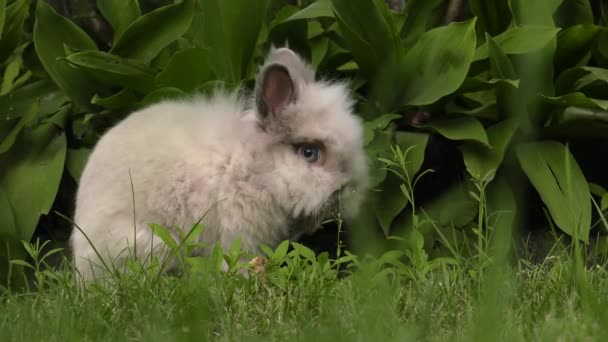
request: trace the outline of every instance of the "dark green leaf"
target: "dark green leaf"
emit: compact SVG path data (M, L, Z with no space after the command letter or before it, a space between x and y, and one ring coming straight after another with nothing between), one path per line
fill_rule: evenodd
M373 120L365 122L363 127L364 133L364 140L363 142L365 146L373 140L375 134L373 133L377 130L384 130L392 121L397 119L401 117L401 115L395 114L384 114Z
M317 0L305 8L292 15L285 20L285 22L288 21L304 19L314 19L324 17L333 17L332 4L331 0Z
M487 146L489 145L487 134L480 122L476 118L470 117L460 117L462 118L445 119L429 122L426 126L436 131L445 137L452 140L470 140L479 142Z
M101 13L113 27L114 33L113 41L117 42L126 29L141 16L139 5L137 0L97 0L97 5Z
M315 39L310 42L312 55L311 58L311 64L316 68L318 67L325 57L328 51L329 43L329 39L325 37L320 37Z
M307 60L311 60L311 46L309 34L309 22L305 20L285 21L286 18L297 11L298 7L286 6L278 12L273 20L269 25L269 31L264 43L280 47L288 45L290 49L291 49ZM264 40L260 35L259 39Z
M207 52L199 48L183 49L173 56L164 70L156 77L156 87L174 87L189 92L210 79L212 72L207 65L206 60Z
M150 62L164 48L179 38L187 31L191 24L193 8L192 4L193 0L183 0L179 3L161 7L145 15L140 17L129 26L115 43L110 52L126 58L139 60L142 62Z
M443 0L411 0L407 2L406 9L407 16L401 30L400 35L405 47L408 48L412 47L422 34L427 31L427 24L431 14L438 6L444 2Z
M166 228L160 225L156 224L149 224L149 228L152 230L153 234L160 238L170 249L172 251L176 251L178 247L178 243L176 241Z
M217 78L232 83L236 83L249 76L253 62L254 49L269 5L269 0L250 1L246 0L234 0L230 1L218 0L199 0L204 16L202 20L205 47L208 52L207 59Z
M125 88L118 92L108 97L103 97L103 98L96 94L92 99L92 103L99 106L110 109L126 109L131 107L135 103L139 100L135 93L130 89Z
M77 184L78 183L87 161L89 156L92 150L88 148L82 148L78 149L67 149L66 166L68 171Z
M557 97L553 97L541 96L541 99L547 103L557 106L562 107L573 107L592 108L596 108L604 110L608 110L608 100L604 100L589 98L582 93L576 92Z
M511 21L511 14L508 5L508 0L470 0L469 4L472 14L478 18L477 24L481 32L486 32L491 35L494 36L504 31L509 25Z
M556 35L560 29L558 28L546 26L522 26L518 27L514 27L495 37L494 40L499 47L503 50L505 54L523 54L539 50L547 45ZM477 48L474 56L473 61L479 61L488 58L488 45L487 42Z
M402 65L407 79L407 86L401 103L411 105L421 105L430 104L458 89L466 77L475 49L476 40L474 28L475 19L459 23L455 23L428 31L422 35L412 49L406 55Z
M554 15L557 26L564 28L580 24L594 24L594 16L592 10L591 5L589 0L562 0L561 4Z
M5 23L6 11L6 0L0 0L0 40L2 39L3 31Z
M19 44L24 31L24 22L28 13L29 1L25 0L18 0L7 6L5 11L4 6L0 6L2 12L0 16L3 20L3 26L0 26L0 63L4 62L13 52ZM0 5L6 5L6 3L0 3Z
M399 38L391 16L385 3L381 0L362 1L357 4L359 6L353 6L351 0L332 0L336 19L339 25L341 31L349 47L355 61L363 73L369 76L374 74L379 65L395 58L401 54L401 50Z
M561 4L563 0L548 0L540 1L518 0L509 0L509 7L513 16L515 23L519 26L527 25L554 26L554 21L553 17L555 12Z
M517 149L517 156L524 171L544 202L557 226L572 237L587 242L591 220L591 203L589 195L589 188L584 176L577 163L567 147L558 142L552 141L545 141L520 145Z
M89 36L71 21L55 13L53 9L44 1L38 1L34 31L34 42L40 61L52 79L77 105L87 109L92 109L90 102L92 96L100 89L86 75L69 65L67 61L61 58L65 56L64 44L82 50L96 50L96 46Z
M509 58L495 41L492 37L486 34L486 44L488 44L489 57L490 61L490 68L492 76L497 79L508 79L512 80L517 79L517 76L514 68Z
M411 178L418 173L423 163L427 144L428 143L429 135L424 133L396 131L395 138L396 143L402 151L410 150L407 153L407 162L406 169Z
M557 48L555 54L554 61L555 69L559 72L567 68L577 66L586 56L590 55L592 46L595 44L597 35L600 31L600 27L593 25L575 25L559 32L557 36Z
M271 255L273 261L283 261L283 260L287 253L289 245L289 241L285 240L279 244Z
M487 133L490 145L489 147L475 142L467 142L460 147L467 170L473 178L479 181L489 182L493 179L495 174L503 160L504 154L509 145L517 126L517 121L513 120L506 120L492 126L487 129Z
M30 124L35 117L38 112L39 108L39 101L36 99L32 99L30 106L26 112L19 120L9 133L0 141L0 154L7 152L13 145L17 137L21 130Z
M18 229L19 239L29 241L37 224L40 214L48 214L57 192L63 171L66 152L66 137L54 124L46 123L20 136L13 149L0 157L0 185L11 204L17 229Z
M5 117L7 120L19 118L25 113L27 113L31 105L33 99L40 98L40 102L39 115L44 115L54 113L64 104L70 100L51 82L44 80L31 83L19 88L4 96L0 96L0 108L3 108Z
M375 209L376 216L385 235L388 237L391 225L396 216L405 208L408 203L408 200L405 195L401 192L400 185L404 183L395 175L389 172L384 181L380 186L380 191L379 196L380 200Z
M88 72L95 78L112 85L118 85L128 87L141 92L146 93L152 90L154 86L154 72L143 64L136 61L126 59L103 52L97 51L88 51L86 52L78 52L67 57L68 61L79 68Z
M8 236L12 237L13 239L17 239L20 235L17 229L15 221L11 204L8 197L1 186L0 189L0 241L5 241L2 239ZM0 256L0 260L1 260L3 256Z
M369 183L372 188L381 183L386 178L386 171L383 166L383 163L378 160L378 156L390 153L390 145L392 142L392 133L383 130L376 131L372 139L365 147L366 152L369 159L372 164Z

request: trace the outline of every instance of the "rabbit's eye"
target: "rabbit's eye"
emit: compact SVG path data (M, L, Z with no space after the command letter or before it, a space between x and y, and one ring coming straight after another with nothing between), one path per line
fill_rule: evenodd
M298 147L298 154L307 161L311 163L318 161L320 156L320 152L318 147L316 145L312 144L303 144Z

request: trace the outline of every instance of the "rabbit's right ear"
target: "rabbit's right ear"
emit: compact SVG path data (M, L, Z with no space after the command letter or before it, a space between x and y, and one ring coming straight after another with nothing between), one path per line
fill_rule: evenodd
M256 103L260 116L263 118L280 113L287 105L296 99L295 92L295 86L288 69L284 66L278 63L273 63L264 67L261 71L258 77L256 87Z

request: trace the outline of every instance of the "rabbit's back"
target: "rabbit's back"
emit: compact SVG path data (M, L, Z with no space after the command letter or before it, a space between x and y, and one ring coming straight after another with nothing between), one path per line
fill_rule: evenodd
M138 240L137 245L150 245L152 236L146 223L156 223L171 227L177 225L185 229L189 227L218 201L218 195L226 191L221 186L228 160L247 134L249 125L240 115L240 104L232 98L217 96L211 99L194 100L190 102L164 102L134 113L106 133L99 141L91 154L81 177L76 202L75 223L85 233L97 250L101 252L107 250L110 255L116 255L127 246L127 241ZM95 257L95 253L89 242L79 231L74 231L72 242L77 268L84 258ZM215 221L215 213L210 212L205 222ZM211 235L218 233L211 230L204 234ZM150 249L139 251L145 253Z

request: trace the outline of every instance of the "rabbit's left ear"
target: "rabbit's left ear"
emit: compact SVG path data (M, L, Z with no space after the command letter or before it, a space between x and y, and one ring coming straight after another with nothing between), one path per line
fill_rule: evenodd
M274 115L280 113L290 103L296 99L295 88L294 83L287 68L281 64L273 63L263 68L257 80L256 91L256 104L261 117L266 118L269 114Z
M314 81L314 71L294 52L287 48L281 48L277 49L273 48L270 52L265 63L258 76L256 82L256 88L255 92L257 109L262 118L266 118L270 114L274 115L282 112L288 104L297 100L299 88L306 84Z

